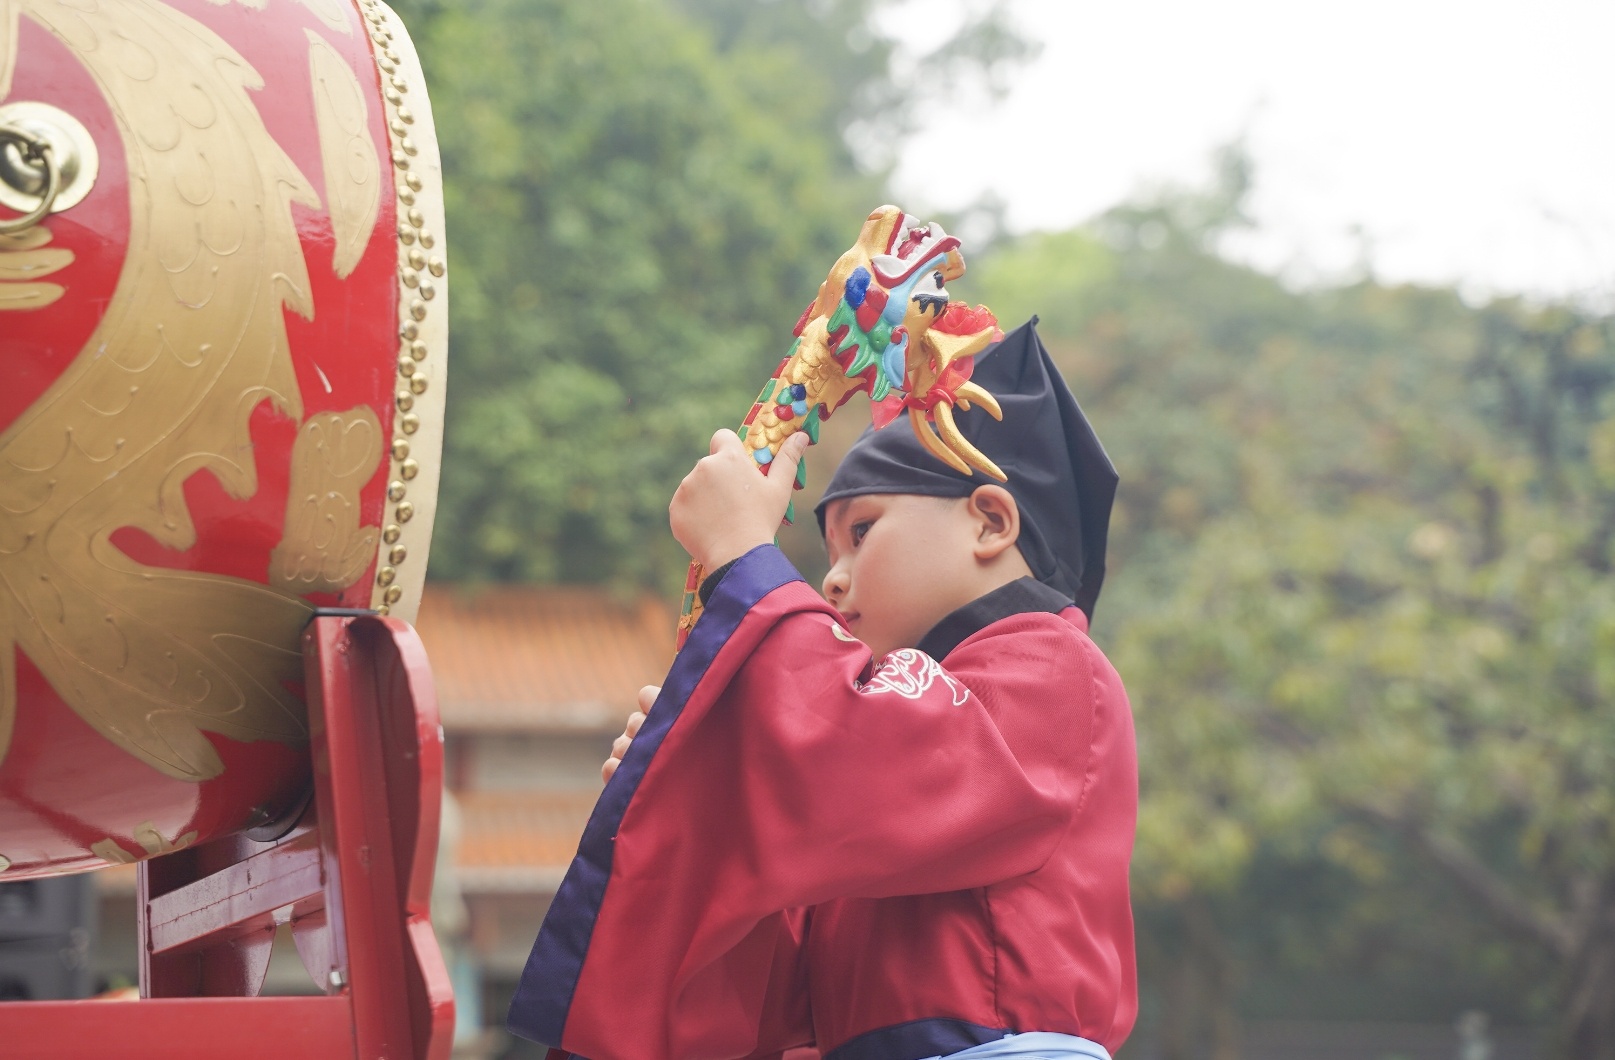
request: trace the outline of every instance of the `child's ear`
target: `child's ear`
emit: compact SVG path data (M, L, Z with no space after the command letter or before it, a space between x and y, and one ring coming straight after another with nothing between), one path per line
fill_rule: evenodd
M991 560L1017 544L1020 530L1020 518L1017 504L1012 494L1001 486L989 484L977 488L967 500L967 509L975 525L974 555L980 560Z

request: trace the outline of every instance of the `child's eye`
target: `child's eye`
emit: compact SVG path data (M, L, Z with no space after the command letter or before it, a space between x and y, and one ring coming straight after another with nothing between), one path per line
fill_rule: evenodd
M850 528L849 533L850 540L853 546L859 545L866 535L872 524L870 521L854 523Z

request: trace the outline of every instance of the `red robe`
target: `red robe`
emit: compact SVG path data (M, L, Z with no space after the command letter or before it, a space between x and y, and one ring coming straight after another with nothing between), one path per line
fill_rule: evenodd
M724 575L665 682L661 696L601 798L538 937L509 1012L512 1031L592 1060L721 1060L772 1057L795 1045L816 1044L829 1060L918 1060L1023 1031L1061 1031L1117 1048L1136 1017L1136 982L1127 874L1137 813L1136 755L1130 710L1119 677L1087 635L1082 613L1030 579L991 593L941 624L963 638L932 656L908 648L878 665L776 548L767 546L751 551Z

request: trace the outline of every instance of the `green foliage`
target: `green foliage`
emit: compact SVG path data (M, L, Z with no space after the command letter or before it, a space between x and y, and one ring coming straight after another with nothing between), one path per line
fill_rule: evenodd
M680 578L681 556L666 530L666 500L729 410L741 410L784 348L789 326L868 207L858 185L837 178L835 147L816 128L831 100L815 96L807 67L786 52L769 56L770 67L720 54L702 28L652 0L485 0L421 10L411 22L438 112L455 278L452 293L452 370L444 478L432 570L435 577L668 584Z
M857 128L896 138L906 126L908 92L891 77L895 43L879 31L876 18L893 0L833 0L812 4L722 0L405 0L399 6L426 66L444 159L449 238L453 267L448 427L432 571L437 578L586 582L671 589L682 581L683 555L666 530L666 501L718 426L734 425L789 344L789 327L883 192L857 165L847 137ZM982 40L946 43L936 68L948 78L1000 71L1024 50L993 4L962 30Z
M1591 925L1615 911L1615 663L1615 584L1609 576L1615 527L1615 322L1576 309L1505 301L1471 309L1450 292L1374 285L1302 293L1216 256L1219 235L1238 220L1243 168L1227 159L1222 184L1201 196L1178 193L1113 211L1086 231L1029 239L980 264L972 278L999 309L1043 308L1044 334L1122 470L1110 574L1096 629L1128 683L1138 716L1143 790L1134 886L1145 911L1210 900L1236 944L1250 949L1262 925L1232 920L1256 900L1271 918L1301 900L1286 881L1328 870L1356 886L1318 893L1298 936L1347 962L1350 946L1326 926L1380 924L1391 949L1429 933L1414 913L1432 899L1390 901L1386 888L1419 886L1491 925L1448 940L1476 958L1452 973L1482 994L1549 998L1522 970L1558 967L1562 1019L1576 1025L1575 992L1603 941ZM1502 945L1516 954L1509 964L1479 958Z

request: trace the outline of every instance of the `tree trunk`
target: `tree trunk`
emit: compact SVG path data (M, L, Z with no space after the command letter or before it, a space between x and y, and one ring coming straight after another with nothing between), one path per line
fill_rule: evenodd
M1609 881L1600 888L1586 919L1587 929L1583 934L1571 965L1561 1013L1559 1036L1562 1055L1568 1060L1615 1060L1615 881Z
M1210 1060L1239 1060L1242 1054L1241 1025L1235 1003L1239 982L1237 966L1223 933L1219 929L1209 905L1202 896L1194 895L1186 902L1185 915L1192 961L1201 983L1200 998L1203 1005L1209 1049L1206 1054Z

